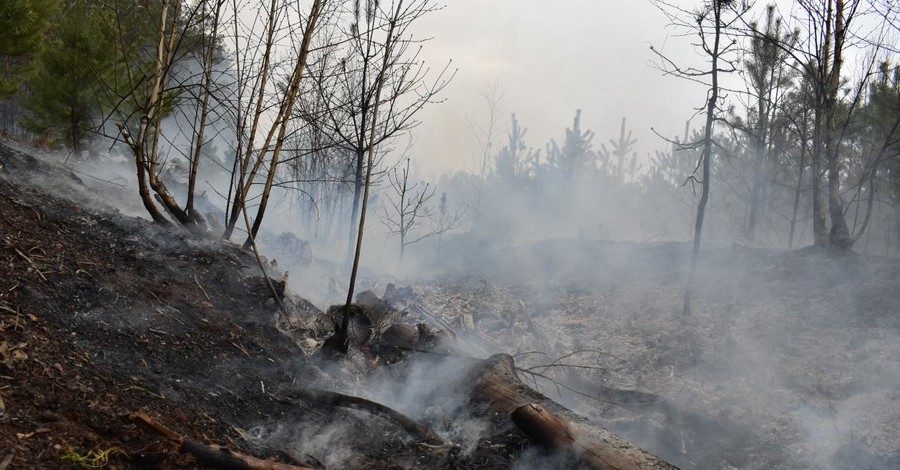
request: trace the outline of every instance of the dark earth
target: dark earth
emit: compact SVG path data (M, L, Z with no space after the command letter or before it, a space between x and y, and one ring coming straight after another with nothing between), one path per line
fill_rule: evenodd
M494 468L508 466L512 455L528 443L510 426L499 430L498 437L464 459L423 451L398 428L364 415L288 399L290 389L322 382L322 375L296 344L276 327L278 308L268 291L254 256L233 244L200 239L185 232L121 215L100 200L91 208L47 192L48 187L65 190L84 186L73 172L0 146L5 171L0 177L0 399L0 460L16 468L194 468L192 457L176 452L173 445L136 427L127 417L140 410L183 436L208 444L217 444L257 457L321 467L316 456L292 455L259 442L260 426L293 420L324 428L331 422L346 421L372 439L349 444L358 453L344 465L355 468ZM301 299L286 300L293 315L322 316L321 312Z

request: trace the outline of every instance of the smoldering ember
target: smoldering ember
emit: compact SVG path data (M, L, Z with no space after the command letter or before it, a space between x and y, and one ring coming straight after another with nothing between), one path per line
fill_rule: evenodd
M898 469L900 461L900 71L897 46L900 5L877 0L757 3L719 0L621 2L391 1L7 0L0 2L0 470L89 468L368 469Z

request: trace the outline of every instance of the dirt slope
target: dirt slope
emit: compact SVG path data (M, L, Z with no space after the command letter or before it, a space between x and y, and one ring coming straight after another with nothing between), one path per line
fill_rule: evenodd
M151 224L47 194L36 186L49 184L61 188L85 188L72 173L0 147L8 173L0 177L0 360L0 396L4 402L0 422L0 447L13 455L14 468L57 468L72 461L109 456L114 465L154 468L187 465L123 418L142 409L185 435L262 454L240 438L229 423L247 422L276 413L291 412L270 399L264 389L267 382L300 380L305 362L289 360L303 353L275 328L274 304L266 296L255 260L232 245L194 239Z
M291 398L297 388L312 387L366 395L371 386L362 383L353 362L358 354L339 364L324 364L313 356L332 324L325 314L304 299L290 295L282 314L266 289L257 259L234 245L215 240L201 240L174 227L160 227L143 219L124 216L109 203L129 200L128 189L104 186L102 197L68 168L0 145L0 161L6 169L0 175L0 435L0 466L7 457L15 468L194 468L195 462L129 422L128 415L141 410L182 435L260 457L321 468L509 468L516 454L527 447L527 439L507 421L481 415L477 424L467 412L461 423L442 415L443 432L465 437L468 423L479 428L462 453L459 448L424 449L397 425L362 413L337 409L320 400ZM394 398L410 392L403 377L411 372L403 363L379 369L380 390L395 387ZM421 392L447 402L448 391L434 388ZM267 274L276 278L283 275L266 263ZM447 413L456 413L464 403L457 399ZM447 367L440 359L427 367ZM420 406L419 399L398 403ZM449 367L462 373L464 364ZM434 406L418 410L433 414ZM448 378L437 386L451 386Z

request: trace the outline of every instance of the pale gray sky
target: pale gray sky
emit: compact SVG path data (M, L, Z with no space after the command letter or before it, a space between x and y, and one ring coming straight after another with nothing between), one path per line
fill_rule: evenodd
M509 112L515 112L522 124L528 128L527 144L541 148L551 137L561 141L577 109L582 109L583 126L596 132L595 147L618 135L621 117L628 117L628 126L639 140L636 149L642 156L666 145L649 131L651 127L669 135L680 135L693 108L703 104L703 88L663 75L650 66L650 43L681 59L697 58L684 38L665 39L672 31L666 29L666 17L646 0L617 1L609 0L565 0L554 2L531 0L449 0L445 9L421 20L418 30L435 38L425 46L425 55L434 68L450 57L460 71L443 96L448 100L423 112L414 158L425 175L431 177L453 168L473 168L475 159L469 121L484 122L487 118L486 105L480 95L486 84L497 81L506 91L501 122L505 133ZM689 7L700 3L684 1Z

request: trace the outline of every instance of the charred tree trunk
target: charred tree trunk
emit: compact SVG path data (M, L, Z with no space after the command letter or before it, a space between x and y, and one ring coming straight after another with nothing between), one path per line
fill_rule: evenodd
M675 469L676 467L652 455L617 435L595 425L584 418L547 398L524 384L516 375L513 357L503 354L498 354L482 362L470 372L469 382L474 383L473 397L475 401L487 404L492 411L507 415L516 426L538 444L569 452L592 468L625 470L630 469Z

